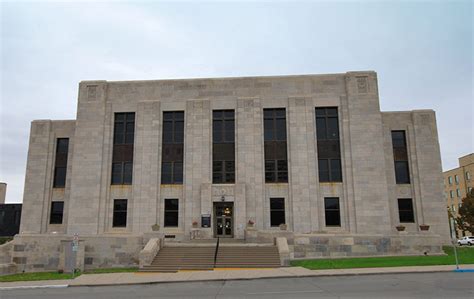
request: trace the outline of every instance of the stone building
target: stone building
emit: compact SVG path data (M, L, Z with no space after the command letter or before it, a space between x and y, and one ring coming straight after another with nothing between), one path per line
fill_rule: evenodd
M19 249L11 256L26 269L58 267L62 260L60 243L77 234L81 240L79 254L87 267L133 264L138 258L138 253L152 235L174 242L196 239L231 238L253 243L274 242L274 236L284 236L289 244L290 257L351 256L437 252L450 235L443 193L441 162L434 110L420 110L397 112L380 112L376 72L368 71L339 74L115 82L101 81L84 81L79 84L77 119L73 120L38 120L32 121L20 234L14 239ZM54 251L49 259L42 258L39 252Z
M457 230L453 217L455 218L459 215L458 210L462 203L462 199L466 197L469 192L474 188L474 181L473 177L474 173L474 153L469 154L459 158L459 167L443 172L444 180L444 192L447 206L451 213L450 224L451 234L453 238L467 235L471 234L468 232Z

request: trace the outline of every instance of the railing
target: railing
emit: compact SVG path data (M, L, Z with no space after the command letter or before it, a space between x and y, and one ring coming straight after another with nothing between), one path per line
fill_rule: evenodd
M213 268L217 267L216 266L217 257L219 246L220 239L218 236L215 250L214 259L214 264Z

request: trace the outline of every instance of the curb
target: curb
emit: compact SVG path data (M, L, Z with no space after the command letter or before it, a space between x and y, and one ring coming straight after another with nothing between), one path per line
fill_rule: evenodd
M407 274L430 273L455 272L457 270L447 269L445 270L430 270L416 271L384 272L362 273L346 273L324 274L313 274L295 275L275 276L257 277L249 278L245 277L239 278L230 278L210 279L188 280L160 281L154 281L136 282L132 283L127 282L116 284L118 283L91 284L83 284L69 285L69 287L91 287L116 286L139 285L161 284L178 283L191 283L212 282L235 281L253 280L264 279L270 279L293 278L325 277L346 276L354 276L377 275L386 275ZM469 271L458 271L461 272L471 272Z
M70 285L37 285L35 286L20 286L4 287L0 287L0 291L7 290L27 289L34 289L53 288L66 288Z

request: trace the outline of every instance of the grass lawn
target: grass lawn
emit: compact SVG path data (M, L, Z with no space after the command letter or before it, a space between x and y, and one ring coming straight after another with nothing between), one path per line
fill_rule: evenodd
M444 265L455 265L455 260L454 251L452 247L447 246L442 248L447 255L443 256L411 256L389 257L350 258L325 259L300 260L291 262L291 266L299 266L311 269L333 269L356 268L388 267L411 266ZM457 247L459 263L462 264L474 264L474 248L461 247Z
M25 281L49 280L55 280L72 279L72 274L65 273L51 272L34 272L32 273L21 273L2 276L0 276L0 282L4 282ZM79 276L80 274L81 273L76 273L75 277Z
M103 269L99 269L85 270L87 271L82 274L95 274L110 273L114 273L133 272L137 272L138 270L138 268L105 268Z
M0 277L0 282L28 281L45 280L55 280L72 279L72 274L61 273L55 272L35 272L31 273L23 273L1 276ZM76 273L74 277L81 275L88 274L113 273L132 272L138 271L138 268L106 268L104 269L99 269L87 270L87 272L82 272Z

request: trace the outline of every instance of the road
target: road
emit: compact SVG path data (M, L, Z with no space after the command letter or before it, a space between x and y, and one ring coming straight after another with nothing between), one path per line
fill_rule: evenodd
M301 278L285 278L211 282L173 283L104 287L73 287L58 289L31 289L0 291L0 299L15 298L109 298L117 299L124 298L270 298L274 299L279 298L474 298L474 273L460 273L447 272L441 273L404 274L390 275L369 275Z

